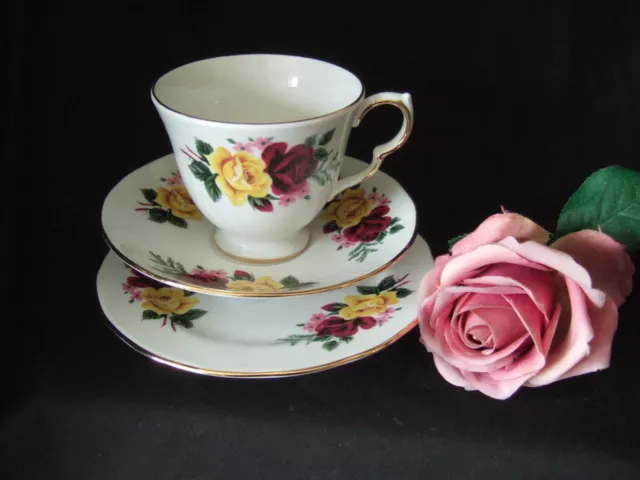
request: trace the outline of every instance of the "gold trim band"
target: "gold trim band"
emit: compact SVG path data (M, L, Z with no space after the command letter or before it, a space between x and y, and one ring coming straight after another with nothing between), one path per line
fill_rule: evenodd
M213 295L225 297L256 298L280 298L285 297L310 295L337 290L354 284L371 277L385 270L399 261L414 243L418 235L417 222L416 227L410 240L407 244L395 257L385 264L370 272L359 277L330 286L301 291L292 290L281 292L246 292L214 289L205 287L189 282L179 282L165 278L137 264L117 249L109 239L103 227L103 238L110 249L126 264L130 267L159 282L170 286L208 295Z
M117 328L104 313L104 316L109 327L116 336L124 343L137 352L157 362L180 370L203 375L219 377L236 378L258 378L281 377L288 377L319 372L327 370L360 360L376 353L393 344L412 330L419 323L417 318L399 332L384 342L376 346L361 352L339 360L311 367L281 371L259 372L239 372L215 370L198 367L178 362L156 355L135 343Z

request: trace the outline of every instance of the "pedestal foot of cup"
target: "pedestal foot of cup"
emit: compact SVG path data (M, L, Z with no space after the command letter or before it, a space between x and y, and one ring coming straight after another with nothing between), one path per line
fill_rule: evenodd
M305 251L308 246L310 239L310 231L306 228L287 237L280 237L276 239L264 239L246 236L217 229L214 234L213 238L216 245L224 254L235 260L252 264L269 264L285 262L296 257Z

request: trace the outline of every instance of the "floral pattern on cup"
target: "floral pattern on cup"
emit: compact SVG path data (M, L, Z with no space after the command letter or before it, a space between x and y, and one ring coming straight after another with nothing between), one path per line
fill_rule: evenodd
M304 143L291 146L284 142L275 142L273 137L249 138L245 141L228 138L229 146L213 146L199 139L195 140L195 151L186 145L181 151L192 160L189 167L194 176L203 183L208 194L214 202L218 202L224 194L234 206L242 206L248 203L254 209L261 212L272 212L276 201L280 207L286 207L301 199L311 200L310 179L323 186L330 182L336 174L340 165L338 153L326 148L333 137L335 128L322 134L313 135L307 138Z
M321 218L329 220L323 227L323 233L331 235L331 239L338 244L337 250L345 249L349 250L348 259L363 262L369 254L377 251L376 246L382 244L386 237L401 231L404 227L400 222L400 217L389 217L391 200L384 193L380 193L375 186L369 195L363 187L356 186L346 190L324 208Z
M153 252L149 252L153 263L157 265L156 270L164 274L175 275L189 280L195 284L220 290L227 290L233 292L266 293L276 293L280 291L288 291L306 287L313 285L316 282L302 282L293 276L289 275L277 281L270 276L263 276L256 278L252 273L236 269L232 274L220 269L207 269L199 265L188 271L182 263L175 261L170 257L165 258Z
M188 228L188 220L195 221L203 220L203 216L193 201L189 193L183 183L179 172L171 172L171 176L159 179L165 184L155 189L149 188L141 189L142 194L147 202L138 201L139 206L135 211L147 213L149 220L158 223L168 223L180 228Z
M349 343L360 330L367 330L385 325L393 317L393 313L401 309L399 301L414 292L404 287L408 282L408 274L397 280L393 275L386 277L375 286L357 286L358 295L347 295L342 302L338 302L327 304L321 307L321 311L312 314L307 322L295 325L310 333L302 334L293 334L277 340L278 343L284 343L294 346L302 342L308 345L314 342L322 344L322 348L328 351L334 350L342 343Z
M190 330L193 326L193 322L205 315L207 311L194 308L199 302L198 298L191 292L167 286L150 278L144 276L135 270L131 270L132 276L127 277L122 286L125 295L129 295L129 303L139 302L142 309L142 320L162 320L161 328L169 324L175 333L177 325Z

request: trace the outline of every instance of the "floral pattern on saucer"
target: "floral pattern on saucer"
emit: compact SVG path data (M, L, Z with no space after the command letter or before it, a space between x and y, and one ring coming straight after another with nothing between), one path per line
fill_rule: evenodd
M180 228L188 228L188 220L195 221L201 221L204 217L193 201L189 193L183 183L180 174L172 171L169 177L160 179L164 184L164 186L160 186L155 189L149 188L142 188L141 192L146 202L138 201L139 206L134 210L146 213L149 220L160 224L167 223Z
M193 308L201 302L193 293L176 288L168 287L161 283L142 275L134 270L130 271L134 274L126 278L122 285L125 295L129 295L129 303L141 302L142 314L142 320L162 320L161 328L169 324L175 333L177 325L190 330L193 326L193 322L207 314L206 310Z
M404 229L400 217L389 217L391 200L384 193L380 193L375 186L368 195L364 187L356 186L346 190L326 206L320 217L330 221L323 226L324 234L332 234L331 239L338 244L337 250L345 249L349 250L347 259L363 262L369 254L377 251L377 246L381 245L388 235L392 235Z
M341 165L337 152L326 148L335 133L335 128L324 133L313 135L307 138L304 143L291 146L284 142L274 141L274 137L249 138L245 141L228 138L229 147L225 146L215 147L199 139L195 140L195 151L187 145L180 150L191 160L189 167L194 176L203 183L208 194L214 202L218 202L224 194L234 206L241 206L248 203L253 209L262 212L273 212L274 202L283 208L301 199L311 200L309 178L323 186L332 180Z
M206 269L199 265L189 271L179 262L174 261L171 257L164 258L160 255L150 251L151 261L157 265L156 270L165 274L178 275L199 284L219 289L240 292L250 292L267 293L291 290L312 286L316 282L300 282L296 277L289 275L277 281L270 276L263 276L256 278L252 273L240 270L236 270L231 274L219 269Z
M313 313L306 323L296 324L310 334L293 334L277 340L278 343L286 343L293 346L305 341L308 346L311 342L321 343L324 350L331 351L335 349L342 343L349 343L360 330L366 330L383 325L393 318L393 313L400 310L400 300L412 295L413 291L403 287L409 283L407 274L396 280L393 275L386 277L375 286L358 286L357 290L360 295L347 295L342 302L329 303L321 307L322 312Z

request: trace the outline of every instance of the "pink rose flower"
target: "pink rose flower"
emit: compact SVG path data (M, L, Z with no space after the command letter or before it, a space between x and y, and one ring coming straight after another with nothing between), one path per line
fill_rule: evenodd
M452 254L437 257L434 268L423 278L418 295L420 333L424 344L433 355L436 368L447 381L468 390L477 390L495 399L506 399L524 385L533 387L607 368L610 362L611 345L618 321L618 308L630 292L634 267L623 246L604 233L585 230L566 235L547 247L548 233L529 219L514 213L504 213L489 217L476 230L453 246Z

